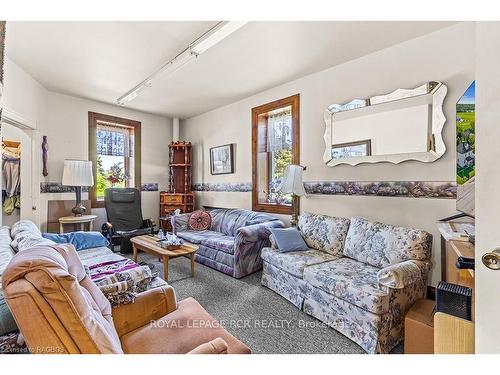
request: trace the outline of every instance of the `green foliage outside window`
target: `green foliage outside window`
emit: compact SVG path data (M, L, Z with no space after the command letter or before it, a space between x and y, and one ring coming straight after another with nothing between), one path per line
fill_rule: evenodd
M274 171L273 180L282 179L286 170L287 166L291 164L292 160L292 153L290 149L282 149L274 153Z
M103 166L102 157L101 155L97 155L97 165L96 192L97 198L102 200L104 197L104 193L107 188L114 187L125 187L125 174L122 162L115 163L106 171Z

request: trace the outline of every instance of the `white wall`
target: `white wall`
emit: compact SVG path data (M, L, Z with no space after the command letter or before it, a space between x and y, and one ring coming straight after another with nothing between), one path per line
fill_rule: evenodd
M4 66L4 92L3 99L4 103L3 110L3 115L11 116L35 130L29 131L29 136L35 144L41 144L41 133L45 132L47 125L47 106L48 92L42 85L6 56ZM40 157L31 159L38 161L38 163L32 162L31 168L35 177L32 181L32 193L31 202L22 200L21 204L23 208L35 206L38 209L31 212L31 219L36 222L39 222L40 206L40 196L39 189L41 173L41 154ZM8 55L9 45L7 42L6 49ZM27 215L22 217L25 218L29 216ZM26 186L26 180L23 186ZM27 145L23 148L26 149Z
M33 135L35 144L41 144L41 137L47 134L49 147L48 156L48 177L42 177L41 172L42 159L40 151L34 185L39 186L41 182L61 182L62 176L63 160L67 158L88 159L88 112L91 111L141 121L141 161L141 175L142 183L159 183L159 190L168 189L168 145L172 139L172 120L161 116L153 115L116 106L56 93L47 90L26 72L12 61L6 57L5 72L4 109L28 120L37 126ZM34 198L34 203L37 207L38 220L42 230L46 229L48 200L75 200L75 193L53 193L41 194ZM159 192L142 192L143 214L145 218L152 218L158 223L159 209ZM96 209L92 211L100 217L94 225L97 229L105 219L104 209ZM87 200L87 193L82 197Z
M251 108L281 98L300 93L301 164L307 166L303 179L310 181L455 181L455 104L474 78L474 57L473 48L475 40L473 23L463 23L374 53L352 61L265 91L235 103L186 120L181 122L181 138L194 143L194 182L222 183L227 182L252 182L251 148ZM448 150L442 158L433 163L406 162L398 165L385 163L370 165L327 167L322 161L324 146L323 135L325 128L323 117L324 110L332 103L343 103L354 99L388 93L397 88L412 88L431 80L443 81L448 87L448 94L443 107L447 120L444 131L444 137ZM301 210L348 217L358 215L393 224L425 229L434 235L433 267L431 284L435 284L440 278L440 243L435 221L455 213L455 201L446 199L425 199L349 196L326 196L312 195L301 201ZM209 148L226 143L236 143L236 172L230 175L212 176L209 170ZM251 208L251 193L202 192L197 194L199 204L204 205ZM468 51L464 54L464 45Z
M48 120L49 126L47 132L49 147L48 170L49 174L44 180L48 182L60 182L62 178L63 160L68 158L83 159L88 159L88 112L91 111L119 117L123 117L141 122L141 177L142 183L155 182L159 183L159 189L164 190L168 188L168 146L172 138L172 119L131 110L124 108L52 92L48 93ZM142 200L143 214L145 218L153 218L158 224L159 208L159 192L142 192ZM74 194L68 193L58 194L42 194L41 199L43 208L47 208L46 201L56 199L74 199ZM93 209L92 212L100 217L94 224L98 229L105 220L105 209ZM42 213L41 217L46 218L46 214ZM83 198L87 199L87 194L83 194Z
M9 45L7 42L6 49L6 53L4 65L4 94L3 98L4 104L4 109L23 118L35 127L43 130L47 124L47 99L48 91L38 82L15 63L8 58Z

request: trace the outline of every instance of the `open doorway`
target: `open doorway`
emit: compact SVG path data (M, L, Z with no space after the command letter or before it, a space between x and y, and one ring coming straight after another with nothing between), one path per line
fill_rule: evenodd
M20 220L21 198L21 141L17 134L16 127L3 132L2 141L2 225L12 226L16 222Z
M2 219L1 224L11 226L17 221L24 219L28 219L37 222L35 216L33 194L34 190L33 183L33 162L32 158L33 152L33 130L13 121L9 121L9 117L4 114L2 117L1 127L2 143L2 158L1 162L2 180Z

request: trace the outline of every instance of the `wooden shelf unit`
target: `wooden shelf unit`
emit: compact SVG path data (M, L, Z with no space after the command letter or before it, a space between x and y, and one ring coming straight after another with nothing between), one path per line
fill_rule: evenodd
M193 212L195 208L195 194L191 191L192 179L192 147L190 142L180 141L170 143L169 148L169 168L170 192L160 192L160 225L163 230L171 231L170 216L176 209L180 209L182 213Z

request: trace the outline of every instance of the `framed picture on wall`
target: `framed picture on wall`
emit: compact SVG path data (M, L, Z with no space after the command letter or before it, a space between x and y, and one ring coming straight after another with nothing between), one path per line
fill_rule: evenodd
M332 159L338 159L355 157L370 156L371 154L371 140L364 140L358 141L332 145L331 151L331 155Z
M228 144L211 148L210 149L210 171L212 175L229 174L234 173L234 144Z

